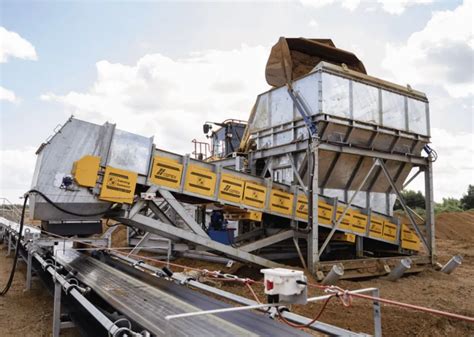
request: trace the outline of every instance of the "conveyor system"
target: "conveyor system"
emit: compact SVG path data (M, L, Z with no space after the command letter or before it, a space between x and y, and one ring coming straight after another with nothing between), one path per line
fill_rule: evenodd
M52 137L40 147L32 187L45 195L51 202L36 193L32 197L32 215L49 231L65 234L88 235L102 230L101 218L112 219L177 242L182 242L238 260L270 267L281 266L277 261L265 257L276 244L284 245L286 250L275 250L282 259L297 256L303 266L316 273L326 261L354 258L406 256L425 252L433 263L434 253L434 228L432 194L432 160L431 156L428 101L423 93L369 76L355 55L335 48L331 41L287 39L279 42L283 52L286 47L294 58L302 51L315 58L304 67L304 75L295 67L286 84L259 95L243 134L244 122L238 121L238 128L232 128L232 120L222 124L225 129L213 131L211 138L217 139L222 146L207 159L195 152L196 159L163 150L155 145L152 137L145 137L117 129L113 124L98 125L72 118ZM425 173L426 219L419 225L401 197L400 190L421 172ZM238 221L235 244L228 245L212 240L208 234L206 209L222 211L229 221ZM399 199L409 221L403 222L392 213L395 199ZM235 152L235 139L229 139L242 136L240 150ZM94 217L80 217L80 213L99 213ZM194 205L196 216L190 215L188 205ZM308 68L313 60L318 60L317 66ZM203 131L210 132L209 121ZM408 179L414 168L419 170ZM422 156L423 148L429 156Z
M20 237L19 254L27 264L27 290L31 289L32 275L39 277L54 294L53 327L53 337L58 337L63 329L77 327L83 336L145 337L154 336L301 336L311 336L307 332L291 327L271 318L266 309L261 312L245 310L233 311L168 320L167 316L192 312L230 308L229 301L239 303L245 306L254 305L253 301L204 284L179 273L167 274L161 269L108 250L107 245L81 253L81 249L74 248L72 240L46 235L33 226L25 226L22 237L18 235L19 225L0 217L0 237L7 246L9 251L17 246L17 241ZM311 324L309 328L326 335L353 336L366 336L318 321ZM377 302L374 306L374 322L375 336L381 336L381 324L380 307ZM307 324L311 319L289 312L282 313L286 319L299 324ZM378 297L378 289L371 288L355 291L372 293ZM227 299L227 303L220 301L216 297ZM214 294L211 298L203 293ZM202 290L197 292L193 288Z

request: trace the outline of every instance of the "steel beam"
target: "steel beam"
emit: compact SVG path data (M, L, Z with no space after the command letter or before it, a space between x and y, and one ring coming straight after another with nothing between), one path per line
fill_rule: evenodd
M368 172L361 183L360 184L356 191L354 192L349 201L345 207L344 210L335 223L319 251L319 255L320 257L329 243L332 237L348 211L352 204L356 196L360 191L362 188L366 183L369 177L372 173L374 169L377 165L378 160L375 160Z
M208 237L207 233L203 230L201 226L188 214L184 208L175 198L170 191L162 189L158 190L161 195L175 212L179 215L187 226L195 233L199 235L204 237Z
M403 185L402 189L405 189L423 170L420 167L417 172Z
M265 230L262 228L258 228L253 230L239 235L235 238L234 242L237 243L241 241L249 240L250 239L256 236L259 236L265 234Z
M126 218L117 218L117 220L134 226L146 231L160 235L173 233L172 235L193 243L215 250L237 259L271 268L283 267L283 265L274 262L257 256L233 247L214 241L207 237L207 238L162 222L158 220L155 220L137 213L132 219Z
M427 242L426 239L416 223L411 213L408 209L403 197L395 185L395 184L391 177L387 168L382 160L378 160L383 172L396 194L400 202L412 225L413 226L428 252L431 256L431 251L430 247Z
M319 146L319 150L324 151L339 152L345 154L350 154L373 158L378 158L386 160L390 160L404 162L414 164L412 165L426 166L428 162L426 158L419 156L411 156L403 154L391 153L355 147L343 144L333 144L326 142L321 142ZM301 152L305 151L307 147L306 140L274 147L267 149L256 150L253 154L253 158L256 160L296 152Z
M147 204L151 211L155 214L158 219L164 222L169 224L173 224L171 220L161 208L154 202L156 201L149 201L148 204Z
M293 172L294 178L295 176L297 180L302 189L306 192L307 188L304 182L297 169L293 159L293 154L288 153L287 156L289 160Z
M309 155L308 165L309 167L308 183L309 189L308 198L309 223L311 230L307 242L307 259L310 272L314 274L317 270L317 264L319 261L320 254L319 247L319 235L318 212L319 190L319 144L320 146L319 139L311 144L311 149Z
M239 247L240 250L247 252L251 252L270 245L293 237L294 235L294 231L292 230L287 230L262 239L256 241Z
M427 230L428 239L428 243L430 247L430 252L431 262L435 263L436 254L435 233L434 197L433 194L433 176L432 163L431 160L424 169L425 191L425 207L426 219L425 226Z

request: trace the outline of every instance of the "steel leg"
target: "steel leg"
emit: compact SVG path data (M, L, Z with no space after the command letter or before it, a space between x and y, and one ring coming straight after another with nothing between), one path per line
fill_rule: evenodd
M6 255L7 257L10 256L13 246L12 243L12 233L13 232L9 231L8 240L8 246L7 255Z
M52 336L55 337L59 337L60 333L61 325L61 294L62 290L60 282L54 281L54 292L53 313L53 327Z
M374 300L373 305L374 325L374 337L382 337L382 331L381 310L381 306L379 301ZM374 289L372 293L373 297L379 298L379 289Z
M24 290L28 291L31 289L32 273L32 255L28 249L27 261L27 265L26 280L26 289Z

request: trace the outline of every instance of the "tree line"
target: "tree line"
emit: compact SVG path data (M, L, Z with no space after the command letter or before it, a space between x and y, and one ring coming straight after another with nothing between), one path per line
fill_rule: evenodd
M467 193L463 194L462 198L458 199L454 198L443 198L442 202L438 203L435 203L435 213L450 212L459 212L474 209L474 185L469 185L468 188ZM407 190L401 191L401 193L407 205L411 208L417 211L417 213L424 213L425 205L425 198L423 194L419 191ZM398 199L394 205L394 210L401 210L403 209Z

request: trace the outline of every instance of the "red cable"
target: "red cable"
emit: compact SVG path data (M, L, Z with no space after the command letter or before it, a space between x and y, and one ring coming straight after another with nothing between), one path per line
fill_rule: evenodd
M415 310L420 311L426 312L450 318L458 319L472 323L474 323L474 318L462 315L452 313L424 307L405 303L400 302L392 300L385 299L368 295L360 294L355 294L353 293L349 295L352 296L381 302L386 304L398 306Z
M297 328L307 328L309 327L317 321L319 320L323 313L326 307L329 302L335 295L332 295L326 299L322 307L316 317L306 324L300 325L301 324L296 324L289 321L283 316L279 308L277 307L276 309L279 315L279 318L286 324L292 327Z
M381 298L363 294L349 293L349 297L353 296L354 297L376 301L387 304L411 309L426 312L433 314L474 323L474 318L466 316L429 308ZM210 272L206 270L167 262L135 254L129 254L129 256L133 256L145 260L149 260L157 263L164 264L184 269L204 272L218 279L216 271ZM220 281L238 282L248 284L250 283L263 284L263 282L257 281L250 279L243 280L241 279L231 279L219 278ZM327 290L325 289L335 288L343 293L347 293L346 291L338 287L328 286L311 283L306 284L312 287ZM56 234L41 230L43 232L60 238L71 239ZM97 248L104 248L88 243L81 242L84 243L83 244ZM342 301L343 305L349 306L352 302L346 303ZM116 252L118 254L125 255L119 252ZM253 288L249 289L254 293ZM80 240L72 240L80 242ZM113 247L108 249L113 250ZM327 304L328 300L324 303ZM329 300L332 296L328 298ZM324 304L323 308L325 308Z

